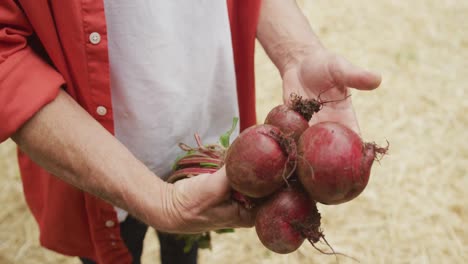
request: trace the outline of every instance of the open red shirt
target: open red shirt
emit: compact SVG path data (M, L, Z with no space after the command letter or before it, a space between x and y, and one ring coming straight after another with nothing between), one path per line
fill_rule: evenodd
M53 100L61 88L65 89L84 109L109 131L113 133L113 117L109 81L109 68L106 24L103 0L1 0L0 5L0 143L8 138L41 108ZM131 263L131 257L120 237L119 225L112 205L79 190L54 177L33 162L19 150L18 155L26 201L40 227L40 241L43 246L66 255L88 257L100 263ZM254 60L254 50L256 30L261 0L238 1L228 0L241 122L241 130L255 123Z

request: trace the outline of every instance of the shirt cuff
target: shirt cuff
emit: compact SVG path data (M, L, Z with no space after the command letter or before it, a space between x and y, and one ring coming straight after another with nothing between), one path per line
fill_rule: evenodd
M0 143L7 139L37 112L43 107L55 99L59 92L61 87L65 82L62 76L33 51L28 47L8 57L0 66Z

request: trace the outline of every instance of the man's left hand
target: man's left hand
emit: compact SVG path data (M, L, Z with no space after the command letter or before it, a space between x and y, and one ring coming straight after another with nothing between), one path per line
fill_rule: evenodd
M333 54L323 48L308 52L303 52L303 56L300 60L296 60L293 64L285 66L282 76L283 80L283 97L286 103L291 93L295 93L306 98L310 99L314 98L324 102L323 107L319 112L313 115L310 124L326 121L333 121L338 122L347 126L359 133L359 126L352 105L349 88L354 88L360 90L372 90L378 87L381 83L381 79L380 75L364 70L352 64L342 57Z

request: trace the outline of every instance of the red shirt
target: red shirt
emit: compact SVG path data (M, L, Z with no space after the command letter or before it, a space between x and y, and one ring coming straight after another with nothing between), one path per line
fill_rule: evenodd
M9 137L41 108L56 97L60 88L64 89L93 117L109 131L113 133L113 119L109 80L109 68L106 25L103 0L1 0L0 7L0 143ZM43 246L66 255L87 257L102 263L131 263L131 257L121 238L118 222L112 205L81 191L54 177L37 165L27 156L19 150L18 155L26 201L39 225L40 233L40 241ZM255 123L254 60L254 50L256 30L261 0L238 1L228 0L241 122L241 130ZM108 110L103 112L103 107Z

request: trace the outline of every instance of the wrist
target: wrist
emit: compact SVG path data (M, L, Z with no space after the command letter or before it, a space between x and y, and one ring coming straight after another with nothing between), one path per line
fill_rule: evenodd
M295 1L277 0L263 1L257 28L257 38L270 58L277 67L281 75L292 66L300 63L304 57L315 50L324 49L320 41L313 31L307 19L298 6Z
M158 179L152 183L147 184L145 187L142 186L138 195L134 196L132 204L138 206L132 206L133 212L135 216L147 224L159 231L168 232L172 233L178 231L180 225L178 219L174 201L174 188L173 184L170 184Z
M325 52L325 48L319 43L309 44L295 42L295 43L284 41L286 42L276 44L272 51L273 57L277 58L274 62L277 67L279 71L281 76L290 69L298 67L302 62L305 58L310 57L318 56L318 54Z
M175 232L179 230L181 225L180 216L179 212L177 208L176 197L175 193L176 193L174 184L163 182L159 189L157 198L160 203L156 203L158 208L155 208L150 211L157 213L153 219L158 221L154 226L157 230L168 232ZM153 201L154 204L154 198Z

